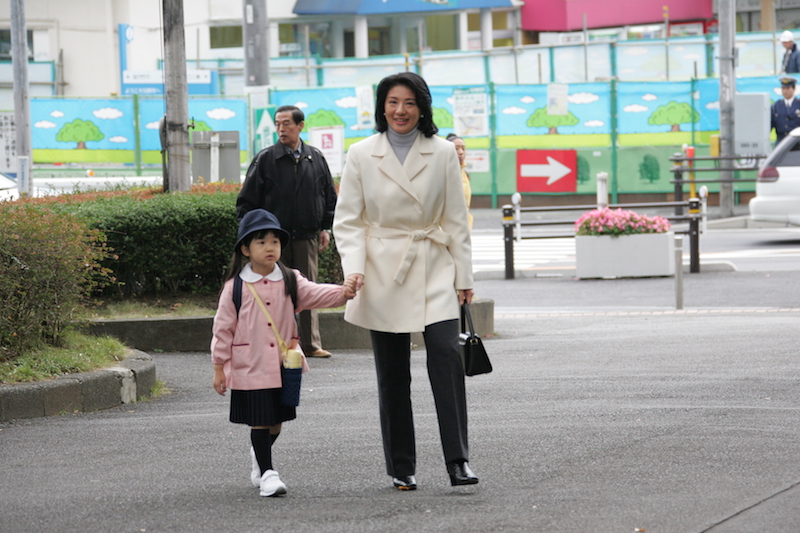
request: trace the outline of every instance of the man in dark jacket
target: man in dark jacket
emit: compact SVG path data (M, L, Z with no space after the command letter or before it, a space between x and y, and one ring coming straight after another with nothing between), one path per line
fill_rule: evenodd
M782 72L787 74L796 73L800 73L800 51L798 51L797 46L794 42L794 36L792 32L786 29L781 35L780 40L786 51L782 63Z
M800 126L800 102L795 96L796 78L785 76L780 78L782 94L783 98L776 101L771 108L771 128L774 128L776 132L776 145L790 132L794 129Z
M275 123L279 138L279 142L259 152L248 169L245 181L237 199L237 215L240 220L251 209L262 208L274 213L283 228L291 234L290 244L282 250L282 262L287 266L297 269L311 281L316 281L319 252L324 251L330 243L330 234L336 202L336 192L327 162L320 151L302 142L300 134L304 127L304 113L296 106L282 106L275 111ZM316 310L300 312L299 327L300 343L305 354L312 357L330 357L330 353L322 348Z

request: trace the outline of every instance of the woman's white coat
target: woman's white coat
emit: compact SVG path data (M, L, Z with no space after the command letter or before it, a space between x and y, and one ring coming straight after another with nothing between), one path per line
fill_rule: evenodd
M355 298L347 303L345 320L359 326L378 331L401 333L423 331L426 325L457 318L459 313L456 290L473 288L470 232L459 163L453 144L436 136L427 138L419 132L403 164L399 161L384 132L354 144L349 150L341 181L333 229L345 276L356 273L364 275L364 285Z

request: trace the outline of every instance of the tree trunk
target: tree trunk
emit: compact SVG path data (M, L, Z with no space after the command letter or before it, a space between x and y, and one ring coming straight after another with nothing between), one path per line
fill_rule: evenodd
M558 134L557 129L557 127L550 127L549 130L548 134Z
M76 148L79 149L86 149L86 146L84 141L79 141Z
M680 130L680 124L673 124L670 131L673 132L679 132Z

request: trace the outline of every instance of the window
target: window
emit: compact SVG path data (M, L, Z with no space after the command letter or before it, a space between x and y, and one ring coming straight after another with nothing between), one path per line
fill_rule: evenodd
M0 59L5 60L12 60L11 35L11 29L0 29ZM33 30L27 30L27 48L29 61L33 60Z
M241 24L236 26L226 26L210 27L210 49L225 48L241 48L243 45L243 36Z

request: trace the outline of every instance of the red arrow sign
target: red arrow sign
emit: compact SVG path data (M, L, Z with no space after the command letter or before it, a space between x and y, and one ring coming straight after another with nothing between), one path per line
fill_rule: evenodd
M517 191L522 192L576 192L577 182L577 156L575 150L517 150Z

